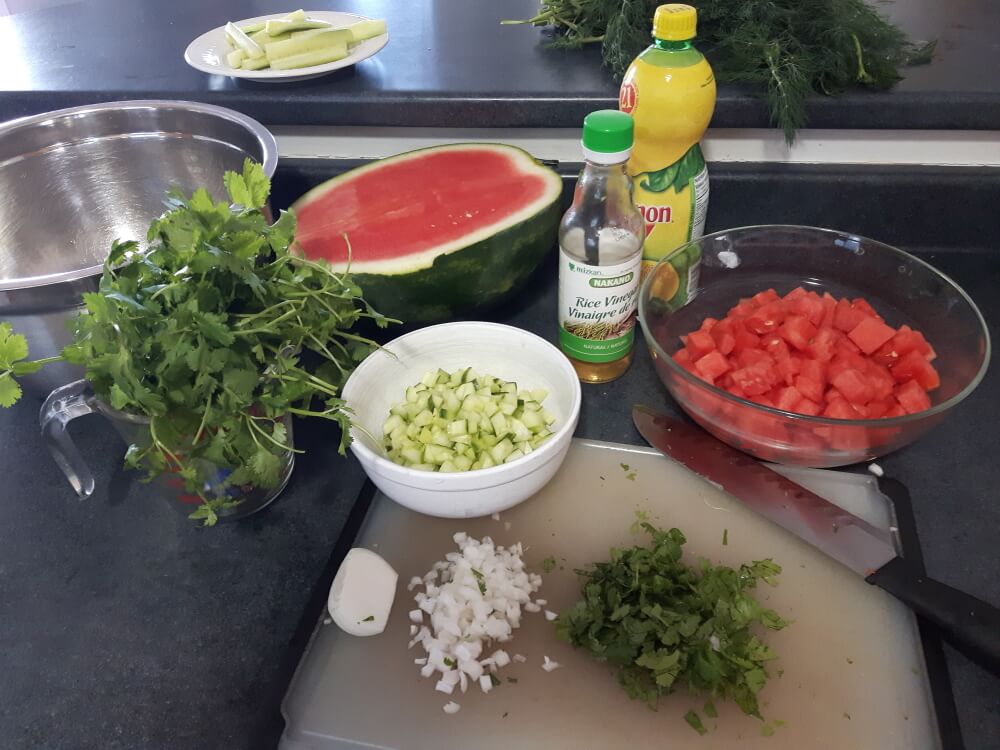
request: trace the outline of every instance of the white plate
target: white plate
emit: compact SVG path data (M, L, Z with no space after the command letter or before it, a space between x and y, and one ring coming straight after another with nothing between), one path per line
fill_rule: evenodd
M256 81L296 81L317 77L355 64L372 56L381 50L389 41L388 33L364 41L357 45L346 58L325 64L290 70L247 70L231 68L224 59L231 48L227 45L224 26L220 26L196 38L185 50L185 61L193 67L206 73ZM307 11L308 19L329 22L335 27L344 27L369 18L351 13L327 11ZM233 22L238 26L242 27L247 25L287 17L287 12L250 18Z

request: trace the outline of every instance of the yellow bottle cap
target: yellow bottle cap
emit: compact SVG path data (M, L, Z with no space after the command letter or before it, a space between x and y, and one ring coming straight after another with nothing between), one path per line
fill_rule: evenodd
M658 6L655 12L653 22L653 38L669 41L682 41L691 39L696 36L697 12L695 8L689 5L672 3Z

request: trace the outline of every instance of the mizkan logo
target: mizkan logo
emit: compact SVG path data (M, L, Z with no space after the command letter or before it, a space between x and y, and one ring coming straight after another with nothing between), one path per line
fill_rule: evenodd
M642 214L646 225L646 234L648 236L657 224L661 224L672 223L672 208L669 206L657 205L649 206L638 204L637 207Z

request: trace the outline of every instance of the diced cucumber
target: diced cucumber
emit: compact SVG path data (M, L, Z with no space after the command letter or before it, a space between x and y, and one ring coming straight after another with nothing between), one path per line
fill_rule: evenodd
M519 458L522 458L524 455L523 451L519 449L512 451L504 460L504 463L509 463Z
M302 9L298 9L291 12L284 17L290 21L305 21L307 18L306 12Z
M405 401L392 406L383 425L383 444L389 458L407 467L447 473L483 469L514 461L534 451L553 434L548 426L555 419L535 399L535 395L547 395L544 390L518 390L516 383L477 373L467 367L450 372L442 370L426 373L419 383L405 389Z
M490 455L496 462L501 463L515 450L513 444L507 437L502 440L490 450Z
M265 29L266 22L259 22L257 23L251 24L241 27L241 30L248 36Z

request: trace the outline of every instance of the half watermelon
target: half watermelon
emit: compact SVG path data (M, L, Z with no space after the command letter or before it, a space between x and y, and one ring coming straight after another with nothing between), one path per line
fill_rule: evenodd
M297 240L306 258L328 260L336 270L350 270L367 300L381 313L410 323L446 319L480 306L495 302L526 280L556 245L562 178L519 148L490 144L457 144L428 148L383 159L337 176L303 195L292 207L297 216Z

